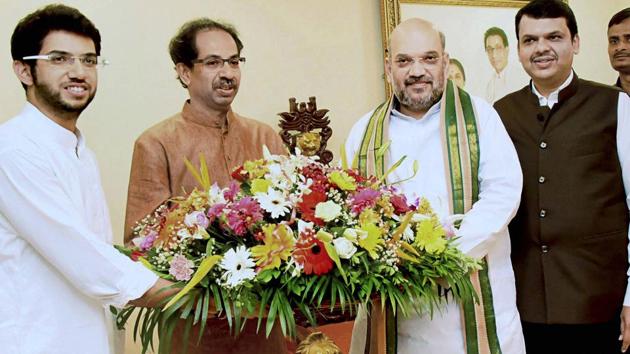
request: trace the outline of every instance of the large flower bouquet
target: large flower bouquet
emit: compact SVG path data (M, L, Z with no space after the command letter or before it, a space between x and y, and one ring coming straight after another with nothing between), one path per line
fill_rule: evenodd
M408 201L395 187L384 183L385 178L363 177L343 162L341 168L330 167L304 156L275 156L265 151L264 159L247 162L232 173L233 183L222 189L212 184L202 156L199 170L187 161L188 167L202 186L186 197L169 201L137 224L134 230L133 248L120 249L162 277L177 282L181 290L159 309L141 309L135 323L134 337L139 333L145 351L151 343L154 330L159 329L160 350L168 351L171 333L177 322L185 320L185 337L197 323L200 337L209 316L224 316L236 335L242 329L245 321L254 318L267 335L278 322L284 334L293 337L297 333L294 312L298 311L315 325L315 312L335 308L353 312L360 303L369 304L377 297L382 304L402 313L432 311L441 298L434 289L447 282L456 298L476 296L467 276L479 264L455 248L452 225L443 225L425 200ZM134 308L128 307L117 313L119 325L124 325Z

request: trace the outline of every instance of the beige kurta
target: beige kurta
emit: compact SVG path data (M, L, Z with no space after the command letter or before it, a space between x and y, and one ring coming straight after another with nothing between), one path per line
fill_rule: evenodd
M187 169L183 159L188 159L198 166L200 153L204 153L212 181L224 188L229 182L231 172L246 161L262 158L262 146L266 145L273 154L286 154L286 150L280 137L271 127L258 121L242 117L230 110L227 115L227 126L218 126L201 113L197 111L187 101L181 112L161 122L145 131L135 142L129 185L125 226L125 241L129 242L132 226L170 197L185 195L199 185ZM267 340L263 334L255 334L257 319L250 319L239 339L234 339L228 332L227 320L209 320L205 335L198 347L191 345L187 353L283 353L285 345L284 339L277 327ZM181 348L175 332L173 345L173 349ZM194 330L190 342L196 342L197 335Z

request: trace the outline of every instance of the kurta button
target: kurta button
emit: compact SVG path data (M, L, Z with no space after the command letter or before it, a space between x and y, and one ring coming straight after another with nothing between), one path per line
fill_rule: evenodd
M544 176L540 176L538 180L538 182L542 184L543 183L545 182L546 178Z
M539 213L539 215L542 219L543 218L546 216L546 211L545 209L541 209Z
M547 147L547 143L543 141L544 142L541 142L539 146L541 147L539 148L546 149Z
M549 249L548 245L542 245L541 248L542 253L548 253Z

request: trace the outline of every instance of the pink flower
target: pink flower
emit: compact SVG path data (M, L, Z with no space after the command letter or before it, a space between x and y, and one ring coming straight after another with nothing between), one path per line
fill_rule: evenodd
M226 205L225 203L217 203L209 208L207 212L207 217L209 218L209 222L213 221L221 215Z
M358 214L362 212L365 208L372 207L376 204L376 199L380 196L380 192L370 188L365 188L354 195L351 200L351 209L354 213Z
M229 201L233 201L240 190L239 184L236 181L232 180L229 185L227 189L224 192L224 198Z
M192 267L194 266L194 263L181 254L177 254L171 259L170 265L169 274L175 277L176 280L181 281L189 281L193 273Z
M241 236L245 235L247 229L257 222L261 221L263 217L259 204L251 197L245 197L232 205L227 215L227 223L229 227L236 235Z

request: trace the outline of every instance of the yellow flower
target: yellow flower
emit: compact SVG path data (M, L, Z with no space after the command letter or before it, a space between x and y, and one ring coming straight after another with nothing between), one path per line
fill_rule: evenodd
M249 175L251 179L259 178L263 177L267 172L268 171L264 160L256 160L252 161L246 161L243 166L243 169L248 172Z
M329 181L334 184L338 186L341 190L353 191L357 188L355 180L344 171L332 171L329 176Z
M285 225L265 225L263 228L263 232L265 236L263 245L258 245L251 248L252 257L256 260L256 263L262 270L278 268L281 264L282 261L286 261L292 254L295 244L295 239L290 228Z
M445 233L443 227L433 218L424 220L417 226L415 244L429 253L436 254L442 253L446 247Z
M377 205L381 207L382 213L384 216L391 217L394 213L394 208L390 201L390 197L384 196L377 200Z
M382 235L382 230L376 225L372 223L369 223L361 225L360 229L368 233L363 237L359 237L358 240L359 246L366 250L373 259L376 259L378 256L376 252L381 246L384 242Z
M252 194L261 193L267 193L268 190L271 185L271 184L270 180L258 178L251 181L251 192Z
M364 209L359 216L359 223L362 224L369 224L367 223L377 224L381 220L380 217L374 210L370 209Z
M321 202L316 205L315 212L315 216L327 222L331 221L338 217L341 213L342 207L332 201L327 201L325 202Z

